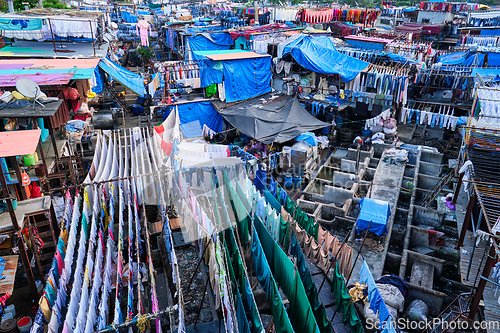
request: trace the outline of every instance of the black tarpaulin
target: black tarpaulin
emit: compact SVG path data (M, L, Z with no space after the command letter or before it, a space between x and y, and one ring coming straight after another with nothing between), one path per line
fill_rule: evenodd
M306 111L296 97L292 97L283 95L269 93L260 97L232 106L223 109L219 109L219 113L232 125L245 134L267 144L275 142L280 143L286 142L293 139L302 133L319 129L331 125L317 119Z

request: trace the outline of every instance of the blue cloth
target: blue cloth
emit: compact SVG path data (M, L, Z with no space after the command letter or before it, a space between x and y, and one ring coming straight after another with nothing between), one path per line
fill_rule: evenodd
M227 103L248 99L271 92L271 88L270 84L272 75L271 68L272 57L261 57L257 58L232 60L223 61L223 69L225 89L225 95Z
M359 283L366 283L368 287L368 301L370 301L370 307L375 313L379 312L378 317L384 328L384 331L394 333L396 332L394 328L391 323L391 317L387 307L385 303L382 298L367 264L365 260L360 271L360 276Z
M278 213L281 212L281 204L278 202L270 191L266 189L264 189L264 195L266 200Z
M256 275L263 289L268 297L271 295L271 272L269 264L265 255L256 230L254 226L254 230L252 240L252 245L251 250L254 262L255 270Z
M480 35L483 36L499 36L500 34L500 29L481 29L480 31Z
M316 146L318 145L318 141L316 136L314 133L310 132L305 132L301 134L294 140L299 141L304 141L311 145L312 146Z
M281 204L283 204L284 205L288 196L287 197L287 192L283 189L281 189L280 196L280 200Z
M0 257L0 279L4 279L7 277L3 276L2 275L2 274L5 268L6 263L4 259L5 258Z
M374 233L379 236L387 232L387 221L391 213L390 210L389 203L385 201L375 199L363 198L360 202L360 211L357 222L357 228L358 232L368 229L369 224L371 229L369 231Z
M353 79L363 70L368 67L369 63L343 54L337 51L332 41L327 37L314 37L302 35L284 47L283 56L291 54L298 63L305 68L314 72L325 74L338 74L345 82L349 82Z
M92 92L98 94L102 93L103 89L103 79L101 73L99 69L99 66L95 66L97 67L94 69L93 78L94 82L95 81L96 86L92 87Z
M273 195L273 199L275 200L277 189L277 184L273 177L271 176L269 188L269 190ZM278 202L278 207L280 207L280 205ZM266 198L267 200L267 197Z
M144 80L143 76L132 72L104 57L99 63L99 67L102 69L121 84L125 86L137 94L142 97L145 95L145 91Z

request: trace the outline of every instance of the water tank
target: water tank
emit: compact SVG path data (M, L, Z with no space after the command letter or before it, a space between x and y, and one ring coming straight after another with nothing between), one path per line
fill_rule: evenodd
M294 144L291 149L291 159L293 170L295 175L302 176L304 175L306 166L308 161L312 156L313 152L312 146L305 142L301 141Z

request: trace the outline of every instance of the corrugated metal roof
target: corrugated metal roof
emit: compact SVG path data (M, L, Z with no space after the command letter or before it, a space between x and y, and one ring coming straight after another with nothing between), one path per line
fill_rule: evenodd
M36 129L34 130L28 130L5 132L0 132L0 157L8 157L22 155L33 154L35 151L38 144L39 138L40 140L41 129Z

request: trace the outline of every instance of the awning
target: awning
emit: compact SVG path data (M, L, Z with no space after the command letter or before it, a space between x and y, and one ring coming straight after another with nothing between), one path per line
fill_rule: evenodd
M238 50L227 50L225 51L199 51L193 52L198 55L203 56L215 61L228 60L245 59L265 57L271 57L267 54L261 54L254 52L250 51Z
M102 69L114 79L137 94L141 96L145 95L144 79L141 75L134 73L120 66L106 58L103 58L99 63L99 67Z
M357 222L357 229L358 233L367 229L370 224L369 231L374 233L379 236L387 232L387 221L391 213L390 210L389 203L385 201L375 199L363 198L360 202L360 211Z
M8 157L22 155L33 154L35 151L39 141L41 132L41 129L36 129L34 130L25 130L4 132L0 132L0 158L4 157Z
M225 108L219 110L219 113L232 125L245 134L267 144L275 142L280 143L286 142L295 138L304 132L313 131L330 125L317 119L305 110L296 97L293 98L289 96L269 93L260 97Z
M278 50L284 46L283 51L283 56L290 53L299 65L311 71L322 74L339 74L344 82L349 82L355 78L361 71L368 67L369 63L343 54L337 51L332 41L327 37L313 37L305 35L300 35L291 42L286 41L278 45Z
M22 78L28 78L43 86L52 85L66 85L70 80L83 79L91 79L94 71L99 62L99 59L26 59L12 60L0 60L0 85L5 87L14 86L17 81Z

